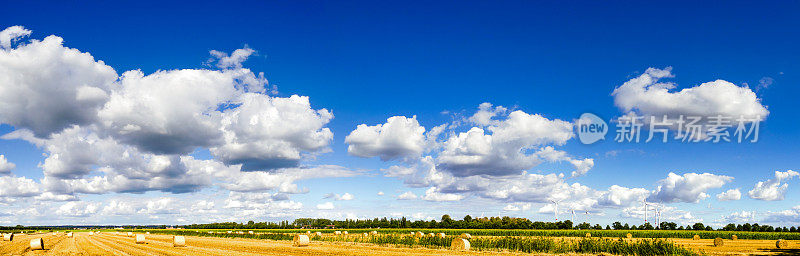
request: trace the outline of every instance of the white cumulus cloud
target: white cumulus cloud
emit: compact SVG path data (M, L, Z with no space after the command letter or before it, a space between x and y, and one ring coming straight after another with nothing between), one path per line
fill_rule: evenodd
M731 201L740 200L741 198L741 193L739 189L731 189L717 195L717 199L721 201Z
M387 119L386 123L369 126L361 124L345 138L345 142L349 145L347 150L349 154L361 157L379 157L385 161L396 159L401 159L419 157L425 149L427 143L425 135L425 128L420 126L415 116L409 118L402 116L394 116Z
M719 80L703 83L697 86L676 91L670 91L676 88L676 84L668 82L660 82L661 79L674 77L671 68L662 69L648 68L643 74L626 82L611 93L614 97L615 105L625 112L635 111L642 115L661 117L666 114L670 119L680 115L705 117L719 115L737 118L741 116L752 118L759 117L761 121L770 114L750 88L737 86L727 81Z
M400 200L410 200L417 199L418 197L417 195L410 191L408 191L404 193L397 196L397 199Z
M5 175L9 174L11 170L13 170L16 166L14 163L10 162L6 159L5 155L0 155L0 175Z
M670 172L666 178L658 181L658 185L655 191L648 199L649 201L669 203L675 203L679 202L694 203L709 197L706 192L710 189L723 187L721 186L733 180L733 177L708 173L687 173L680 175Z
M786 191L788 187L788 183L783 182L790 179L796 176L800 175L799 173L791 170L784 171L786 172L775 171L773 179L769 179L765 181L759 181L748 193L749 197L754 199L768 201L776 201L783 200L785 196Z

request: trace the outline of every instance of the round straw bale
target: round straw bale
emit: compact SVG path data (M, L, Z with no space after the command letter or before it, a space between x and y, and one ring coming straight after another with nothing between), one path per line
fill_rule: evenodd
M311 234L311 231L306 231L306 234Z
M586 232L585 237L590 238L592 236L591 233L587 233Z
M446 234L444 233L439 233L438 232L437 237L441 238L445 238L446 236Z
M13 241L14 237L14 234L12 233L7 233L3 235L3 241Z
M68 237L72 237L74 235L72 234L74 233L70 232L66 234L67 236Z
M135 243L138 244L144 244L145 242L145 235L141 234L136 234Z
M317 235L315 236L320 236L321 238L322 234L323 233L319 232L314 233Z
M369 235L369 233L363 233L363 235L362 233L363 237L368 237Z
M419 238L424 237L424 233L419 231L417 232L416 232L415 236Z
M428 235L426 236L431 237L435 237L435 234L433 233L428 233Z
M412 231L411 233L410 231L410 235L414 236L416 233Z
M183 247L186 245L185 241L185 237L183 236L173 236L173 247Z
M470 239L473 237L470 234L466 233L462 233L460 236L460 238L466 239Z
M134 236L132 232L127 232L127 236L129 237L133 237Z
M293 239L293 246L304 247L309 245L310 244L310 240L308 236L306 235L304 235L296 234Z
M348 233L350 232L346 231L341 232L345 235L350 234Z
M627 233L626 236L628 238L632 238L632 234L631 233Z
M340 235L343 233L340 231L334 231L334 235Z
M91 231L87 234L91 236L92 235L94 235L94 232Z
M715 238L713 243L715 247L716 246L723 246L724 244L724 240L722 238L716 237L718 238Z
M732 235L731 238L731 240L738 240L738 236L736 235Z
M461 238L455 238L451 243L451 249L454 250L469 250L470 248L470 243L468 240Z
M371 231L370 234L372 235L376 235L379 233L376 231Z
M788 248L788 241L781 239L780 239L776 241L776 247L780 249L784 249Z
M30 240L30 249L33 250L44 250L44 243L42 238L36 238Z
M700 240L700 236L698 235L694 235L692 239L695 240Z
M144 234L150 235L149 234L151 233L149 231Z
M254 231L248 231L249 234L253 235L254 233Z

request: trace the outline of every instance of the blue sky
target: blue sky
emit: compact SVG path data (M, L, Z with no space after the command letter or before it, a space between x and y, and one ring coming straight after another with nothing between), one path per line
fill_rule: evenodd
M327 109L334 117L309 116L320 123L302 132L323 136L327 127L332 137L315 141L324 145L294 145L300 163L286 170L259 170L282 177L296 177L299 168L325 168L287 183L300 187L294 192L272 185L232 193L225 184L242 181L176 182L175 186L195 186L194 193L180 193L168 184L153 185L159 174L111 172L149 184L127 191L119 181L91 189L45 187L43 178L52 172L40 165L54 153L23 138L0 140L0 153L16 166L4 176L30 179L36 188L32 192L0 191L0 202L11 207L0 213L0 224L171 223L292 219L296 217L365 218L406 215L416 218L473 215L508 215L551 221L550 195L528 193L516 198L491 198L481 191L499 190L493 186L447 194L443 183L409 184L409 176L388 177L386 168L419 166L428 155L441 173L457 174L458 170L443 166L446 148L426 145L424 150L398 146L361 155L348 151L346 137L360 125L375 126L394 116L413 117L428 132L441 124L452 124L434 141L443 144L455 135L478 125L468 121L484 102L507 109L495 119L502 122L513 111L571 122L587 111L609 120L625 114L612 95L614 89L654 68L664 71L671 66L671 76L659 81L675 83L674 92L720 79L750 91L769 114L761 124L758 143L616 143L609 138L594 145L584 145L576 138L526 145L533 151L550 145L574 159L593 159L593 165L585 175L569 178L574 168L567 159L513 168L514 173L566 174L552 186L580 184L597 195L580 195L574 190L563 202L573 208L592 211L591 221L606 224L615 221L642 223L636 209L641 203L602 204L612 185L645 191L622 193L650 197L670 172L683 176L690 173L732 177L719 185L691 193L696 202L677 189L678 201L661 203L678 222L735 223L743 211L758 211L751 219L776 225L800 225L797 189L799 178L787 171L796 169L800 130L797 126L798 60L797 3L672 2L650 3L604 2L389 2L235 2L220 4L164 2L95 3L83 5L31 2L10 4L0 12L0 30L17 25L33 32L13 44L13 48L53 35L63 38L63 46L91 55L120 74L129 70L140 70L146 76L160 70L169 73L183 69L200 69L218 72L247 69L255 79L263 71L269 88L277 87L277 93L254 92L274 98L308 96L308 111ZM142 151L147 141L111 128L97 128L106 117L119 123L139 115L103 110L100 118L79 124L90 132ZM775 171L789 173L777 186L787 184L781 200L758 200L747 195L758 182L776 178ZM105 175L99 167L122 168L112 159L94 159L91 163L61 171L56 180L78 173L82 180ZM210 140L188 152L159 155L168 157L193 156L194 160L217 161L226 168L242 157L214 155ZM238 49L253 49L244 62L222 68L209 52L215 50L229 54ZM9 114L0 114L0 135L26 129ZM271 163L286 160L267 150L250 162ZM422 198L430 188L459 200L426 200ZM740 200L720 201L716 196L726 190L739 188ZM691 104L655 113L679 113L678 109L709 110L708 106ZM269 130L298 125L290 121L261 129L268 137L281 131ZM6 93L5 101L50 96ZM736 99L719 95L720 104L742 110ZM296 142L300 138L271 138L255 144ZM323 197L328 193L355 195L351 201ZM134 197L150 204L115 206ZM119 92L117 82L102 88L108 96ZM56 80L40 88L72 87ZM421 197L413 200L397 200L406 191ZM504 183L504 178L491 174L484 181ZM379 157L388 153L405 157L384 161ZM187 214L179 208L196 208L204 214ZM168 82L153 81L158 89L173 86ZM483 171L493 173L498 166L486 164ZM5 81L9 89L28 85ZM47 193L64 196L57 200L40 196ZM21 74L18 69L8 69L3 75ZM316 208L332 202L334 210ZM25 74L35 80L37 71ZM62 210L54 217L49 209ZM232 202L246 202L237 208Z

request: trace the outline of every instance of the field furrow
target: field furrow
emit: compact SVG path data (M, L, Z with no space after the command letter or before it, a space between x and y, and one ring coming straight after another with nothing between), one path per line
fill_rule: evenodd
M150 251L141 247L141 246L134 243L132 238L124 237L130 240L128 243L123 237L118 237L107 235L94 235L88 237L90 240L95 241L113 249L124 252L127 254L132 255L159 256L157 255L174 255L172 254L167 254Z

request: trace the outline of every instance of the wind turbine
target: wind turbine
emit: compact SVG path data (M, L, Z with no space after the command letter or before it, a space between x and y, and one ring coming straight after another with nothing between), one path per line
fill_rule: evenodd
M585 215L585 222L588 223L590 223L587 221L589 221L588 217L589 213L587 209L585 212L586 217Z
M558 222L558 203L562 200L557 201L553 200L550 201L554 204L555 209L554 207L555 222Z
M660 210L661 206L660 205L656 205L656 218L657 222L656 225L660 226L661 221L660 220L661 216L661 212Z
M644 222L645 224L648 223L647 218L647 210L648 202L647 204L646 199L643 199L644 209Z
M570 220L574 223L572 224L575 224L575 213L574 209L571 209L572 219Z

